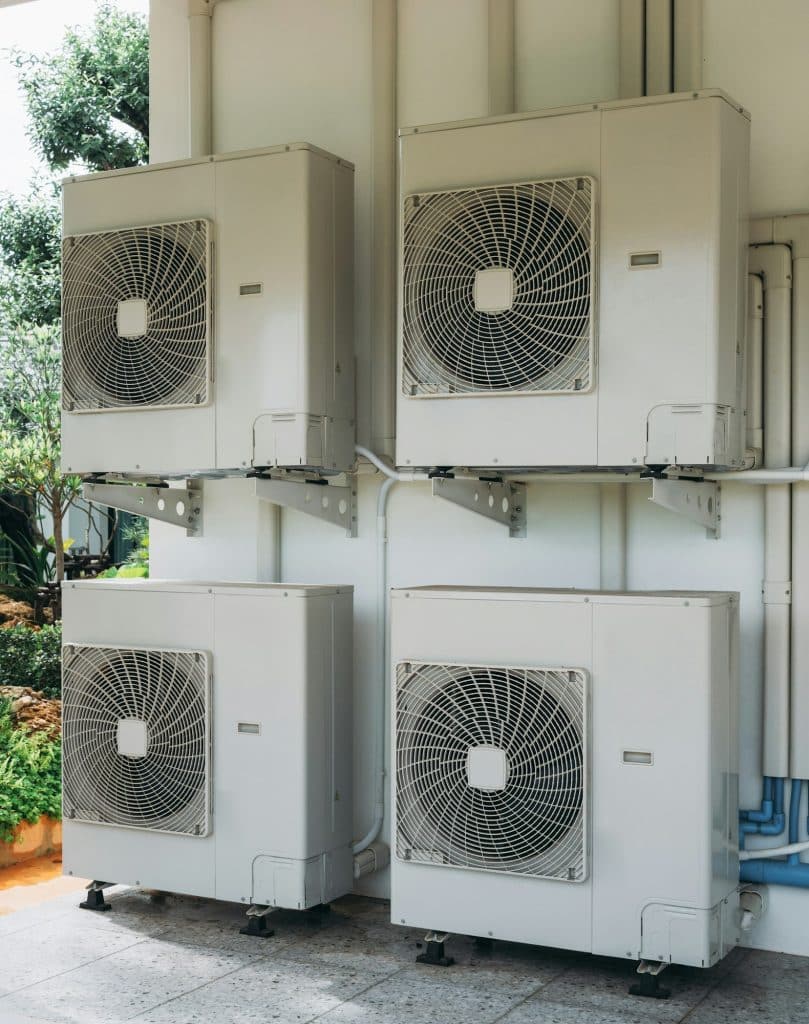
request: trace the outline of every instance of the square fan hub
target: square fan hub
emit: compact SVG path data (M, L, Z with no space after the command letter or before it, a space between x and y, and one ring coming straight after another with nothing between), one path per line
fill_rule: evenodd
M480 312L491 313L507 311L511 309L514 301L514 280L513 271L507 267L494 267L476 271L474 280L473 293L475 309Z
M469 748L467 755L466 771L468 787L475 789L492 792L505 789L509 774L508 763L505 750L487 744Z
M148 727L146 722L139 719L131 718L127 719L120 719L117 724L116 738L118 755L133 758L142 758L146 756L148 750L149 740Z
M146 299L134 298L125 300L119 300L117 306L117 335L122 338L130 338L142 336L147 333L148 319L148 307Z

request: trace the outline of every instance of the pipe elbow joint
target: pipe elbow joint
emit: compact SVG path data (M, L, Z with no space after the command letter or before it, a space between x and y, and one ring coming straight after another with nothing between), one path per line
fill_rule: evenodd
M772 821L763 823L759 826L757 830L759 834L767 836L775 836L779 835L784 831L786 824L786 818L783 812L776 812L772 817Z
M761 810L752 810L740 812L744 815L744 820L759 823L769 823L773 818L774 806L773 799L762 800Z

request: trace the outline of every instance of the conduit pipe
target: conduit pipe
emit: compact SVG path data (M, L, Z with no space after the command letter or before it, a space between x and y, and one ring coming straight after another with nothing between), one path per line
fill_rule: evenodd
M382 685L376 689L378 725L375 731L374 750L374 766L375 790L373 822L368 832L352 846L352 852L356 856L373 846L380 835L384 821L386 786L385 755L386 751L385 740L388 730L387 699L389 675L388 656L388 552L387 507L391 491L399 481L425 479L427 474L401 473L389 466L380 456L358 444L355 448L356 455L365 459L385 476L378 495L376 520L377 542L376 664L381 666Z
M645 73L645 0L620 0L619 15L619 98L633 98L644 95Z
M515 21L514 0L488 0L488 112L490 116L512 114L515 108L514 42L515 38Z
M764 436L763 431L763 398L764 388L763 365L763 333L764 329L763 316L763 283L760 277L750 273L748 277L748 305L746 374L747 408L746 446L751 454L754 467L759 467L763 457Z
M673 0L646 0L645 9L645 94L650 96L671 93L673 85L673 68L672 64L673 42L672 31L673 27L672 6Z
M765 560L762 598L764 605L764 688L762 774L777 778L789 776L791 608L791 486L774 478L765 493ZM763 471L751 471L759 473L790 468L791 461L791 252L784 244L750 247L749 270L763 281L764 314L764 437L766 442Z
M610 483L600 485L600 587L606 590L625 590L627 586L627 491L624 483Z
M674 0L673 50L674 54L673 87L675 92L698 90L702 88L702 49L703 5L702 0Z
M216 0L188 0L188 90L189 154L192 158L210 155L212 149L212 15Z

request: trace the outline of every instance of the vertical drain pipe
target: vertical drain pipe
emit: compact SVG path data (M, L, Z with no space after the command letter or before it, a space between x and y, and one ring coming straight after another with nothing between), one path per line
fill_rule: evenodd
M674 0L673 43L674 66L673 71L673 86L675 93L702 89L702 40L703 6L702 0Z
M515 109L515 82L514 65L515 21L514 0L488 0L488 112L490 116L512 114Z
M789 777L791 602L791 497L789 484L776 484L765 488L765 563L762 596L764 607L764 685L762 774L774 778ZM750 272L762 277L764 290L764 410L765 468L778 469L791 465L791 256L789 248L783 245L751 246L749 265Z
M748 280L746 385L747 395L746 448L755 469L762 463L764 446L763 417L763 394L764 388L763 365L763 334L764 328L763 295L763 284L760 277L750 273Z
M645 0L620 0L619 15L619 98L632 98L644 95L645 83Z
M210 155L212 149L212 75L211 71L212 49L211 41L213 8L216 0L188 0L188 100L189 122L189 156L193 158Z
M646 67L645 86L645 94L650 96L671 93L673 85L673 0L646 0L645 63Z
M793 778L809 779L809 614L809 483L799 483L792 486L792 603L791 712L790 773ZM792 457L796 465L805 466L809 461L809 215L778 218L774 219L774 240L791 244L792 268Z

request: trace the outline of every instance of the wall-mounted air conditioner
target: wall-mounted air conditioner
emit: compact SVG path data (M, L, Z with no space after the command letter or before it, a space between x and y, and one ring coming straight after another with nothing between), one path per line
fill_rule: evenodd
M393 725L392 921L410 926L596 953L709 967L724 956L738 940L737 596L725 593L623 593L434 587L392 592Z
M628 467L650 465L740 466L743 453L742 395L747 222L749 116L722 93L714 91L645 98L531 114L406 129L400 133L401 234L396 464L417 467Z
M73 473L179 476L208 471L243 472L255 466L340 471L353 464L353 166L310 145L295 145L72 178L64 183L63 300L63 467Z
M323 903L352 889L352 589L348 587L139 581L68 583L64 589L63 750L64 873L225 900L299 909Z

